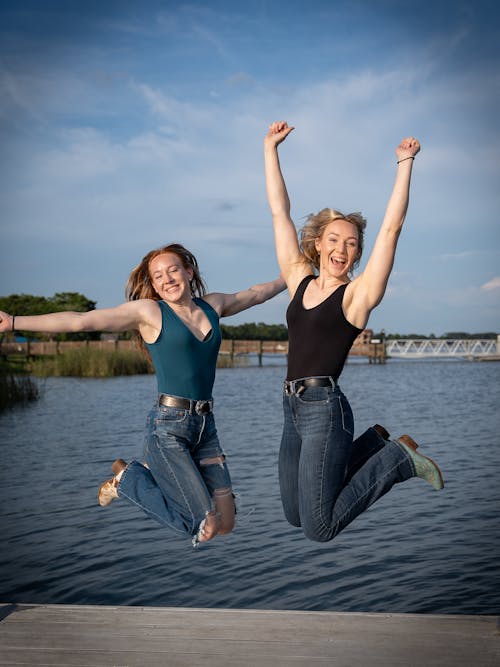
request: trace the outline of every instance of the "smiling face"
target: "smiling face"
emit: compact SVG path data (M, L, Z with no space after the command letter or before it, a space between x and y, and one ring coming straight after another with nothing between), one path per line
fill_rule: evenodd
M149 263L149 273L153 287L158 296L167 302L174 303L180 303L191 299L191 289L190 282L193 277L193 271L190 267L186 269L181 259L177 254L171 252L167 252L155 256Z
M358 229L354 224L344 219L337 219L328 224L324 229L321 237L315 240L315 246L319 256L320 271L323 271L332 277L344 280L348 280L348 275L360 255Z

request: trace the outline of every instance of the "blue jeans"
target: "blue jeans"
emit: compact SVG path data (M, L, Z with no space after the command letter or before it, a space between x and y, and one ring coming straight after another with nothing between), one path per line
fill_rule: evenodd
M411 460L402 448L392 441L386 441L371 427L353 442L354 425L351 407L339 386L334 384L326 387L310 387L284 394L284 427L279 456L279 473L281 496L286 519L294 526L301 528L308 539L322 542L331 540L352 521L397 483L407 480L415 474Z
M206 514L214 509L214 492L218 489L231 489L231 479L219 441L212 412L204 414L191 413L187 410L156 404L147 417L144 456L147 467L136 461L132 461L125 470L118 485L118 495L133 503L161 524L183 535L195 536ZM221 457L221 463L207 463L205 461Z

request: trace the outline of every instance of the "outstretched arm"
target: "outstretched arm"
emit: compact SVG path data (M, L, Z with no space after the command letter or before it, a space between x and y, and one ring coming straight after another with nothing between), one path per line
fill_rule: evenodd
M383 298L394 261L397 244L408 207L411 176L414 159L420 149L420 142L411 136L402 140L396 149L397 163L397 171L394 185L374 247L363 272L353 283L352 298L351 306L346 309L346 315L350 322L358 326L364 327L368 318L370 311L378 305Z
M280 277L272 281L255 285L245 290L233 294L215 293L208 294L203 298L218 312L219 316L224 317L234 315L251 307L262 303L272 298L282 291L286 288L286 282Z
M300 251L296 230L290 215L290 202L280 165L278 154L278 146L294 128L283 121L278 121L271 124L264 141L264 147L266 186L268 200L272 214L275 238L277 258L283 276L292 295L307 269L308 268Z
M15 323L12 315L0 311L0 332L6 332L14 330L19 330L52 333L98 331L118 332L127 330L138 329L140 324L146 324L150 321L148 302L144 300L127 302L115 308L94 310L86 312L79 312L67 311L31 316L15 315Z

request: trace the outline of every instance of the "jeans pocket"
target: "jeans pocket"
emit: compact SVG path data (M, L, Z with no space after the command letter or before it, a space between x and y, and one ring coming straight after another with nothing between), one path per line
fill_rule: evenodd
M328 387L312 387L308 387L303 391L297 395L299 402L306 403L326 404L329 400L329 393L332 389Z
M354 420L352 410L350 405L346 397L342 394L338 396L339 406L339 410L341 415L342 423L342 427L345 432L349 433L350 436L353 436L354 432Z
M178 423L182 422L186 420L188 415L188 411L184 409L166 406L159 406L154 421L156 425L159 425L171 423Z

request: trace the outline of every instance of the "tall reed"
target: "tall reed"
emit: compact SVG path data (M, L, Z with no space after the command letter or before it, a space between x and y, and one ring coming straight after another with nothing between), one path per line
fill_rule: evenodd
M86 348L79 348L51 357L39 357L33 362L32 369L33 374L41 377L52 376L97 377L110 377L128 375L147 374L153 372L149 363L140 351L105 351Z
M30 377L22 375L15 375L2 368L0 370L0 412L16 404L29 402L38 399L39 395L39 388L36 382Z

